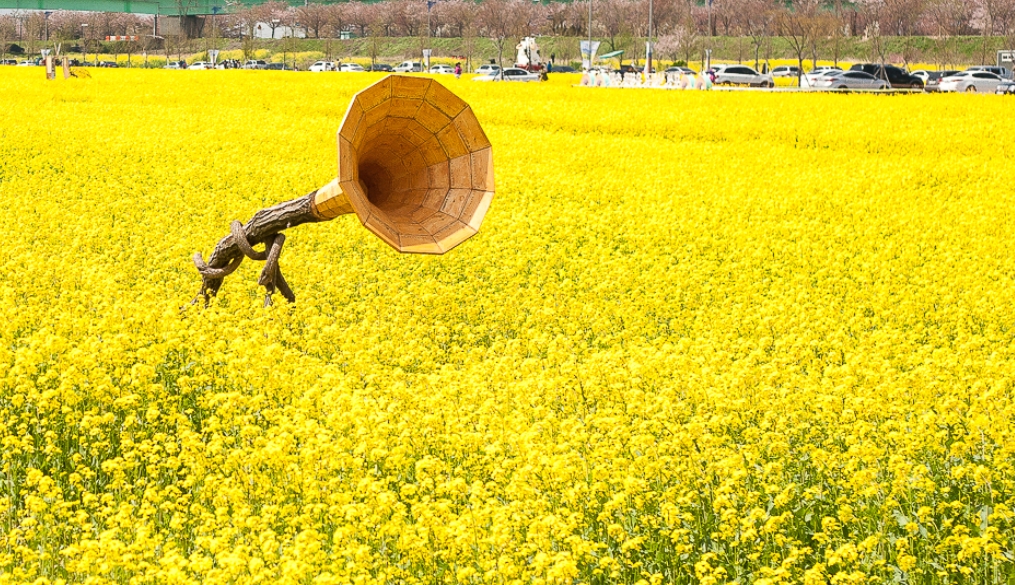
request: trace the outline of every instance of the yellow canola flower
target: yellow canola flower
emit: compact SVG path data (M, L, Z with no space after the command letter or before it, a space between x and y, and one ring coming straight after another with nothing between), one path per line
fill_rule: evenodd
M336 174L335 133L351 96L379 75L93 70L91 77L47 82L31 67L0 69L0 417L0 583L410 583L996 583L1015 572L1015 406L1015 271L1010 100L988 96L943 95L883 96L602 90L574 87L574 76L552 75L549 84L488 84L439 79L473 106L497 153L497 193L480 235L442 257L399 256L349 218L291 229L281 262L299 302L264 309L253 263L244 263L209 307L180 311L198 287L192 252L208 253L233 220L325 185Z

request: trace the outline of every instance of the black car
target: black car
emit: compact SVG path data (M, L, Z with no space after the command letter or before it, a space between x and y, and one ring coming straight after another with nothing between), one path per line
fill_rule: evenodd
M924 83L922 79L910 74L901 68L890 65L870 64L855 64L849 69L852 71L862 71L888 82L892 89L908 88L913 89L924 89Z
M570 66L566 65L553 65L548 67L548 72L555 73L575 73L576 69Z
M375 63L364 68L366 71L379 72L392 72L394 68L390 65L381 63Z
M266 70L275 70L279 71L283 70L288 71L294 71L295 69L291 66L287 64L281 63L269 63L263 68Z

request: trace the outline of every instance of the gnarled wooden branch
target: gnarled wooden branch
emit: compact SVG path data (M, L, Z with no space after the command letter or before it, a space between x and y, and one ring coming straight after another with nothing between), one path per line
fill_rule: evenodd
M241 227L238 222L234 222L230 233L219 241L206 264L200 252L194 254L194 262L202 277L201 289L191 304L202 298L206 303L218 292L224 277L235 271L245 256L257 260L265 260L266 264L258 283L267 289L265 305L272 303L270 296L277 288L292 303L295 299L278 267L278 258L285 238L280 232L294 226L322 221L313 211L314 191L305 196L278 204L255 213L251 220ZM263 252L254 251L253 246L262 243L267 244Z

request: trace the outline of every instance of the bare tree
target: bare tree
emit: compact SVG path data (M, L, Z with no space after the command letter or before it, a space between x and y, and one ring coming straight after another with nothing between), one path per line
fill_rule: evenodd
M926 8L926 14L935 36L935 51L938 64L943 67L954 64L957 60L954 36L968 33L971 29L971 25L973 14L971 5L965 0L930 0Z
M569 33L569 17L571 13L568 3L551 3L547 8L547 28L551 35L564 36Z
M760 71L760 54L762 46L771 38L778 12L778 6L771 0L742 0L740 7L740 29L750 38L754 56L754 68Z
M717 33L721 32L722 36L731 36L731 31L735 32L736 23L739 11L742 9L742 0L713 0L712 5L712 18L713 24Z
M10 45L15 38L17 30L16 22L13 15L0 15L0 59L6 58L7 53Z
M359 36L365 37L370 36L378 36L385 32L382 26L377 30L371 30L372 25L379 24L379 13L377 4L369 4L355 1L346 3L344 7L344 14L345 22L355 30L359 30Z
M977 0L985 23L984 35L992 37L1003 37L1006 49L1015 49L1015 0Z
M865 23L864 38L868 41L871 61L875 61L883 64L886 59L886 53L883 35L884 28L883 21L887 19L888 8L885 0L858 0L857 5Z
M594 24L598 26L599 32L604 36L610 47L610 51L617 51L617 41L618 37L630 35L632 31L632 14L633 3L628 0L600 0L595 3Z
M304 26L310 35L315 38L321 38L322 31L334 20L331 14L334 7L341 7L341 5L325 5L317 3L308 3L303 6L296 8L296 13L300 23Z
M503 56L505 44L510 37L519 36L518 5L525 0L486 0L478 7L477 19L481 33L492 40L498 52L498 62L503 72Z
M33 55L39 52L45 33L45 18L42 13L33 11L25 14L21 19L22 41L28 54Z
M423 37L426 32L426 0L394 0L390 2L393 10L394 22L404 35L411 37Z
M880 21L883 34L895 36L910 36L914 34L926 6L926 0L883 0L884 6Z
M448 19L457 28L462 39L462 47L466 61L465 66L467 71L471 71L473 58L475 51L475 41L477 34L478 5L468 0L452 0L449 4Z
M670 31L666 34L659 36L654 48L661 54L669 58L674 62L682 61L687 65L700 50L700 38L697 27L690 13L686 13L682 22L669 27Z
M803 60L805 52L813 45L815 37L820 34L823 25L820 12L821 0L793 0L786 8L779 13L779 22L781 31L789 43L792 50L798 61L798 66L801 72L798 83L802 83Z

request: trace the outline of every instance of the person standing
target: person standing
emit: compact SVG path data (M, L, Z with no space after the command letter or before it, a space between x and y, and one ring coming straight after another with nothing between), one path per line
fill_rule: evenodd
M462 72L462 68L460 62L456 62L454 69L454 74L456 79L460 79Z

